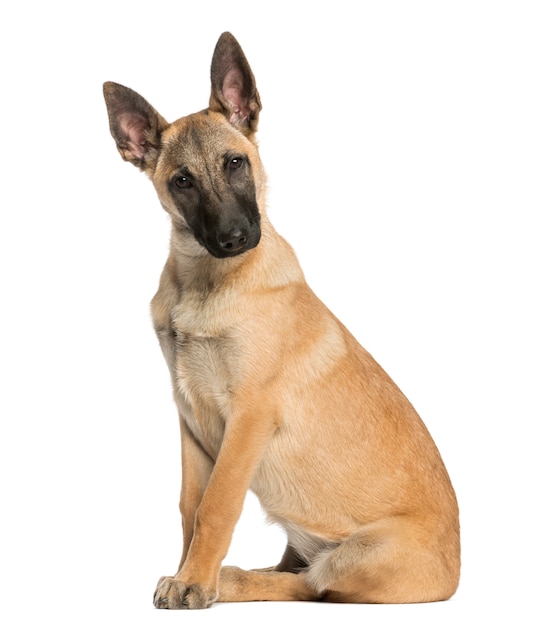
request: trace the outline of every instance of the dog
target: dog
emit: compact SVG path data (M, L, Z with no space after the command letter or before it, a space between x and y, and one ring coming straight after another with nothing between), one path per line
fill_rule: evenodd
M183 530L183 551L177 574L160 578L154 595L155 607L169 609L201 609L218 602L295 600L358 603L415 603L446 600L457 591L460 572L460 529L456 495L437 447L411 404L387 374L308 287L292 247L275 231L266 214L266 179L255 139L261 105L254 75L238 42L229 32L220 35L211 62L211 92L208 108L169 124L141 95L112 81L103 85L111 132L121 157L148 175L171 222L170 252L151 306L154 327L170 372L180 421L182 472L180 507ZM269 569L247 571L222 565L248 489L257 495L269 519L287 531L288 544L280 562Z

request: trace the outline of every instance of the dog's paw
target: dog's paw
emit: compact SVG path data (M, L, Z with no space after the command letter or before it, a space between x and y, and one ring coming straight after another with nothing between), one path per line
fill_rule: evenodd
M159 580L155 593L153 601L156 608L161 609L201 609L210 607L216 599L217 592L204 587L198 584L186 584L175 577L165 576Z

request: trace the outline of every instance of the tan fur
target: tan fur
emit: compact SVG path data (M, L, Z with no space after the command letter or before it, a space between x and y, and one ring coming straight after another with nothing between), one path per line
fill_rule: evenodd
M458 511L455 495L437 448L417 413L389 377L307 286L293 250L274 230L265 212L265 178L254 137L260 104L253 77L238 43L226 32L213 53L211 108L169 124L144 102L147 121L140 136L135 115L124 121L121 87L111 83L105 85L111 128L121 154L147 173L172 221L171 251L151 306L154 325L170 371L181 422L183 554L176 576L161 578L155 593L155 605L160 608L204 608L216 601L319 599L340 602L422 602L448 599L457 589L460 564ZM261 239L256 247L229 258L214 258L197 242L178 208L168 185L179 163L186 163L195 180L224 188L220 165L221 155L230 152L248 156L261 218ZM235 568L221 568L248 488L255 492L269 517L288 532L288 549L279 565L268 570L248 572ZM131 108L137 111L139 95L130 93ZM228 75L222 71L235 58Z

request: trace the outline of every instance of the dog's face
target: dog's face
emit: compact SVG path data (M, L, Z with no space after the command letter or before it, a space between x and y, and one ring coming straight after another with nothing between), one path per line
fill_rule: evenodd
M163 207L170 215L184 245L184 252L197 255L209 253L216 258L232 257L253 249L259 242L261 233L260 226L264 188L264 175L254 138L261 104L252 73L240 47L232 35L226 33L219 40L212 59L210 104L207 110L182 118L170 124L146 101L136 92L115 83L105 83L104 88L112 135L123 158L147 173L153 182Z
M215 257L223 258L240 254L255 247L260 239L260 213L257 197L263 190L263 172L256 146L226 120L221 114L209 110L180 119L172 124L162 133L160 154L151 177L163 206L170 215L176 227L189 229L199 244Z

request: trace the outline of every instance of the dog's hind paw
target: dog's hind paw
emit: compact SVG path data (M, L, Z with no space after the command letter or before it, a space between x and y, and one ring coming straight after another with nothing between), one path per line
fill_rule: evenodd
M217 596L217 592L206 588L199 584L186 584L175 577L165 576L159 580L153 599L154 606L159 609L201 609L211 607Z

